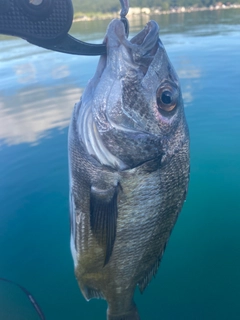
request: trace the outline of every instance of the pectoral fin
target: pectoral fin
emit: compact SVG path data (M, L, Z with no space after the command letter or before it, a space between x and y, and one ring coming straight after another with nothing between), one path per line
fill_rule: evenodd
M105 190L99 189L92 186L91 188L90 203L90 223L92 231L95 237L100 245L104 245L106 249L105 255L104 266L108 263L112 253L115 240L116 236L117 218L118 215L117 206L118 186Z

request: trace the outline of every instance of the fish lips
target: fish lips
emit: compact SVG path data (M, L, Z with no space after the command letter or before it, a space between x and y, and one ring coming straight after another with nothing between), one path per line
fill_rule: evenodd
M122 64L125 64L125 68L122 65L123 69L124 69L130 67L134 69L140 66L145 66L144 73L146 73L148 67L153 60L154 56L158 49L160 40L159 37L159 28L158 24L154 21L149 21L143 29L135 36L129 41L126 36L124 24L119 19L115 19L109 24L106 36L104 41L107 47L107 59L108 63L112 63L113 69L117 63L121 58Z
M126 47L135 48L139 47L145 54L151 51L158 41L159 37L159 27L157 23L153 20L149 21L143 29L129 41L126 36L124 25L119 19L115 19L109 24L106 36L105 41L107 45L108 49L112 47L118 46L122 44L126 46Z
M143 29L143 30L138 33L135 37L133 37L130 41L131 44L135 45L135 48L138 48L142 54L143 55L153 55L155 54L158 47L159 37L159 27L157 23L155 21L151 20L146 25Z

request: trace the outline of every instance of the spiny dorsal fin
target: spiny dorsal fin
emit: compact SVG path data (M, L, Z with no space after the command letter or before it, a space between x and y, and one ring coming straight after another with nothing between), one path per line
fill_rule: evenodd
M117 206L118 186L111 189L104 190L91 187L90 204L90 223L92 231L95 237L100 245L105 245L106 249L105 257L104 266L108 263L112 253L115 240L116 236L117 216L118 216Z

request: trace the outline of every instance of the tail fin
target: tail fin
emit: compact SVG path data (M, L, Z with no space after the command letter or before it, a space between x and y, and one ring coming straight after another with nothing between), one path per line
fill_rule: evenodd
M140 320L140 315L139 317L138 311L136 305L134 305L132 309L128 311L124 312L120 314L113 314L109 312L109 310L108 309L107 316L107 320Z

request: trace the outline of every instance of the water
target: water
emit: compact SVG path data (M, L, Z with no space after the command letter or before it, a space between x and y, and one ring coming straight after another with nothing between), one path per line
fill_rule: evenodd
M161 25L161 38L181 79L187 118L191 135L191 178L187 200L173 232L156 278L151 283L142 296L136 291L136 300L142 319L157 320L226 320L240 319L239 299L240 295L240 214L240 184L240 94L239 90L240 58L239 21L240 9L153 17ZM86 302L82 296L74 277L69 245L67 142L67 128L74 103L78 100L85 85L96 69L98 57L78 57L55 53L30 45L21 40L2 37L0 58L0 276L11 279L25 286L35 297L49 320L105 319L106 302L94 300ZM20 290L8 284L0 283L0 320L33 320L38 318L29 302ZM75 23L71 32L83 40L100 42L103 37L108 21ZM147 19L138 19L130 22L133 35Z

